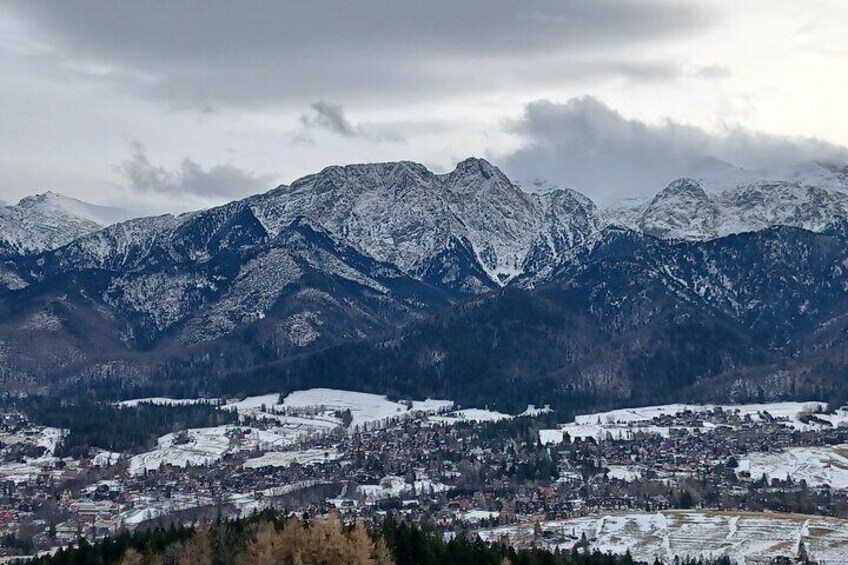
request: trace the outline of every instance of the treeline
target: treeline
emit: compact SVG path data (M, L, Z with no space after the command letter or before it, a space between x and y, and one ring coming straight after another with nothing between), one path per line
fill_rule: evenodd
M139 404L135 406L119 407L111 403L86 400L62 400L46 397L31 397L15 400L15 406L36 424L71 430L59 449L59 456L79 457L87 454L92 447L119 452L135 452L149 449L155 446L157 438L165 434L190 428L207 427L238 423L238 416L234 411L220 410L209 404L167 405Z
M628 554L617 556L575 547L570 550L553 552L540 549L517 550L506 545L486 543L479 539L469 540L460 536L446 541L439 532L426 532L417 527L389 518L378 528L369 532L361 522L345 525L334 519L313 520L289 518L267 511L245 519L205 523L195 528L175 527L122 534L93 544L83 541L73 548L59 550L54 554L33 558L29 563L36 565L357 565L632 565L638 563ZM714 560L674 560L675 565L731 565L728 558Z

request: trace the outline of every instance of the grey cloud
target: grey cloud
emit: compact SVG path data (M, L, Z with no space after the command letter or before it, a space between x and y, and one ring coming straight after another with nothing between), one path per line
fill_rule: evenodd
M358 137L373 141L392 141L397 142L404 141L402 136L384 127L366 124L354 125L348 120L342 106L325 102L316 102L311 105L312 114L301 115L301 124L307 129L322 129L343 137L349 138ZM314 142L310 135L301 133L295 135L295 140L303 142Z
M771 171L794 164L816 161L845 162L848 158L848 149L816 139L782 137L733 128L717 134L668 120L656 125L628 119L591 96L560 103L537 101L527 105L521 118L507 124L507 130L523 138L523 146L499 161L511 177L528 179L540 177L558 184L575 188L594 198L605 201L624 196L654 193L670 181L683 176L707 176L728 173L739 167L751 170Z
M634 82L657 82L673 80L679 78L682 73L679 66L669 61L620 61L616 62L603 62L589 66L584 70L587 74L592 73L597 74L606 73L619 75Z
M133 154L118 167L119 172L125 176L130 183L130 188L136 192L162 194L176 196L195 196L213 201L220 199L231 199L257 193L271 188L273 179L269 176L254 174L248 171L227 165L218 165L205 169L189 158L184 159L176 170L169 170L151 163L142 145L133 143Z
M708 66L703 66L696 69L693 74L698 77L702 78L713 79L726 78L732 75L732 71L728 67L719 65L706 65Z
M599 72L632 74L639 70L627 61L608 64L612 52L692 32L712 24L717 16L699 3L664 0L573 0L558 2L547 0L510 0L502 2L483 0L434 0L422 3L416 0L318 0L311 2L255 1L244 7L235 3L182 0L167 3L88 0L73 3L29 2L11 1L5 8L26 22L60 53L115 70L109 76L131 91L165 101L175 107L217 108L222 105L301 105L317 95L331 97L341 89L350 97L430 95L476 86L485 89L493 84L480 63L511 63L518 70L530 59L543 59L566 54L583 66L599 60ZM445 73L447 67L461 71Z
M323 102L317 102L310 105L314 112L314 116L305 115L300 118L303 125L309 128L316 127L323 128L333 133L346 137L353 137L356 133L353 127L347 119L341 106L336 105Z

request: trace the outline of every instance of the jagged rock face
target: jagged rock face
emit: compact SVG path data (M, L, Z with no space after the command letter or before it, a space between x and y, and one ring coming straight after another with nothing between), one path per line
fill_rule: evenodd
M425 255L432 255L447 239L452 229L450 215L433 174L420 165L404 162L394 163L332 167L294 182L290 187L281 187L269 193L250 199L247 203L272 236L298 216L307 217L317 222L334 235L345 239L376 259L393 263L405 271L410 271L419 266Z
M4 353L0 377L6 384L13 381L42 383L90 374L115 359L130 358L138 368L146 362L159 363L170 356L197 369L198 363L222 371L334 344L341 341L364 339L386 332L447 306L455 294L415 280L388 263L379 262L336 240L309 221L300 217L271 238L246 205L214 210L214 222L205 214L156 219L156 235L128 242L126 224L95 233L53 253L39 256L19 270L29 275L28 286L0 295L0 340ZM100 244L118 246L116 255L89 252ZM31 343L38 342L45 355L34 356Z
M103 288L88 289L91 296L116 310L127 321L129 330L125 340L151 344L169 332L178 332L182 341L194 343L216 338L264 318L284 294L310 274L319 273L323 276L351 282L373 293L384 295L387 302L404 300L404 291L390 292L390 281L414 282L392 265L381 263L332 238L303 218L298 218L271 236L246 203L238 202L221 207L178 217L167 216L135 220L110 227L83 237L62 248L19 264L19 270L29 274L31 285L44 285L73 273L107 272L108 282ZM431 292L422 288L422 296Z
M821 231L834 222L848 217L848 196L842 193L811 186L804 186L797 183L761 181L740 188L736 190L726 191L717 196L717 200L722 210L723 221L718 235L723 235L745 231L757 231L776 225L785 225L802 228L812 231Z
M111 211L50 194L23 200L18 206L0 208L0 254L7 256L50 250L68 244L68 248L43 260L56 269L87 268L125 269L141 261L164 261L167 257L198 261L217 250L206 241L224 228L232 213L250 213L261 234L249 230L237 239L217 246L251 245L254 238L272 238L298 217L307 217L338 240L377 260L391 264L415 279L455 281L458 289L483 291L518 279L542 281L577 248L591 242L605 225L615 224L667 239L705 240L739 232L760 230L773 225L789 225L817 231L848 215L848 197L842 193L789 181L773 182L760 181L718 193L706 192L699 181L687 179L676 180L648 202L635 201L600 212L590 200L577 192L545 186L542 195L524 192L495 167L482 159L467 159L448 174L436 175L418 163L404 162L331 167L264 194L205 211L129 221L98 231L101 225L90 218L106 218ZM13 266L0 271L0 280L5 288L25 287L27 277Z
M637 197L627 197L604 207L601 211L602 220L605 225L627 228L635 231L639 231L639 223L643 214L651 202L652 198L636 196Z
M452 240L465 241L492 282L503 284L520 273L527 255L541 236L557 251L583 241L591 231L597 231L600 222L595 205L574 191L559 191L543 195L529 195L513 184L495 167L481 159L467 159L449 174L435 175L420 165L408 162L332 167L266 194L249 200L249 205L271 235L297 215L312 218L335 236L345 239L370 256L396 265L405 272L415 275L423 273L434 258L453 245Z
M700 240L716 238L736 233L762 230L772 226L783 225L802 228L812 231L821 231L834 222L848 217L848 195L839 191L788 181L757 181L714 193L707 193L699 180L681 179L672 183L645 205L637 200L611 206L604 211L603 216L607 222L639 230L653 236L671 239Z
M640 230L650 235L658 237L678 239L703 239L715 237L720 217L720 211L696 180L690 179L680 179L670 184L653 199L641 216L638 222Z
M543 228L536 236L525 258L517 278L513 279L516 284L525 285L530 281L544 281L558 265L568 261L573 252L588 244L601 233L603 223L593 202L584 196L574 191L560 189L534 196L544 211L543 220Z
M121 217L122 211L114 209L90 205L52 192L26 197L13 207L0 203L0 255L9 255L31 253L54 249L97 230Z

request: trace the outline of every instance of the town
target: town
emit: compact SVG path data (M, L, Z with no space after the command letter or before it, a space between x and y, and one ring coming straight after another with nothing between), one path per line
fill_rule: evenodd
M821 561L835 536L848 539L848 493L848 412L828 412L823 403L790 403L754 406L668 406L580 416L572 423L558 425L551 409L532 407L515 417L484 409L460 409L448 401L392 401L382 396L324 389L228 401L144 399L121 403L119 411L157 403L165 411L202 403L234 420L221 426L178 430L158 438L154 449L138 453L115 452L92 446L79 457L59 456L72 431L44 426L29 419L24 410L6 409L0 424L0 536L3 556L24 555L86 539L93 540L122 531L249 515L266 508L312 516L332 515L380 524L388 514L448 536L463 536L553 548L583 547L625 551L603 535L603 523L660 516L679 523L709 518L733 535L744 535L746 516L764 512L788 528L774 539L775 555L796 559L800 549ZM676 540L672 529L669 549L644 546L640 558L725 551L704 541ZM803 541L787 553L781 536L794 536ZM811 517L822 517L817 528L810 527Z

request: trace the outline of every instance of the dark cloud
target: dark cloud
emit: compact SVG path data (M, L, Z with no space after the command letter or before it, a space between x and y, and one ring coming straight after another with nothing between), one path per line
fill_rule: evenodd
M668 120L656 125L628 119L593 97L583 97L561 103L538 101L527 105L521 118L507 124L507 129L525 140L522 147L499 161L508 174L516 178L541 178L580 190L592 197L607 200L621 196L654 193L670 181L683 176L719 175L740 167L751 170L773 171L790 165L814 161L845 162L848 158L848 149L816 139L775 136L739 129L732 129L716 134Z
M133 143L133 154L118 167L119 172L125 176L130 183L130 188L136 192L160 194L175 196L195 196L212 201L220 199L231 199L257 193L271 188L273 179L269 176L256 175L248 171L227 165L217 165L206 170L189 158L183 160L178 168L172 171L151 163L142 144Z
M57 53L111 69L107 75L124 87L178 107L217 108L222 105L301 105L320 96L330 98L343 91L347 99L449 93L452 89L489 88L496 79L487 69L511 65L520 71L532 59L557 62L557 67L532 78L554 80L575 75L574 70L652 78L666 74L636 61L614 59L624 49L699 30L715 21L714 14L697 3L668 0L509 0L497 3L486 0L358 0L318 0L307 2L254 1L248 4L196 0L117 2L110 0L83 0L79 2L30 2L22 0L6 4L11 13L26 21Z

